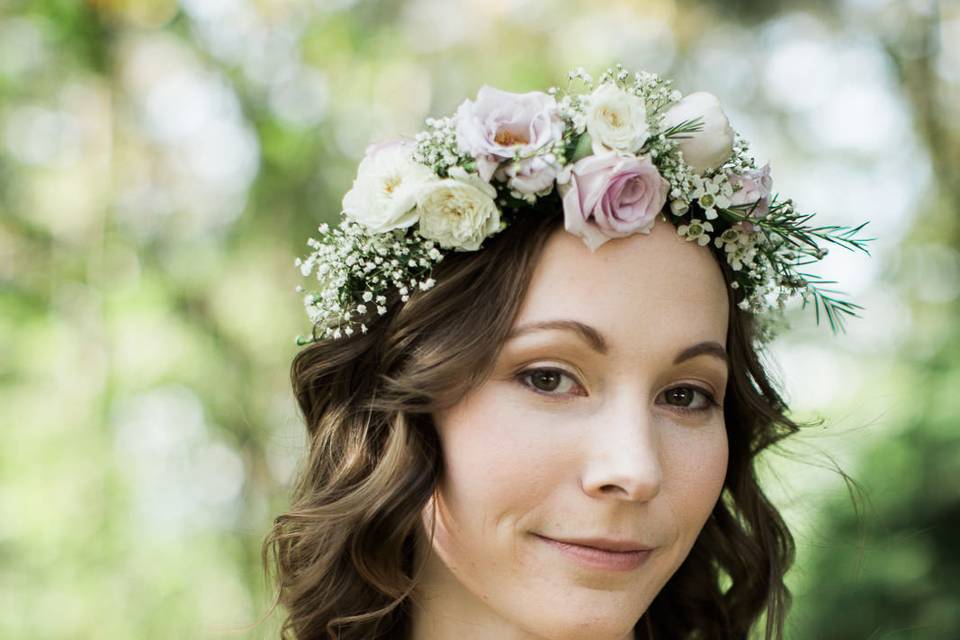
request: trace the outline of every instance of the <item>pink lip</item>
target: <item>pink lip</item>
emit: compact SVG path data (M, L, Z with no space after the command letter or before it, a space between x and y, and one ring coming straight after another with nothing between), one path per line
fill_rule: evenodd
M627 571L636 569L641 566L651 553L652 549L647 549L628 551L610 551L589 546L564 542L534 534L539 539L560 552L586 566L606 570Z

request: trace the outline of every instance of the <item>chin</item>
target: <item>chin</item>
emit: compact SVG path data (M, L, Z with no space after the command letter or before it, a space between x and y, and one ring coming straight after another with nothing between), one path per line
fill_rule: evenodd
M555 623L533 629L533 633L536 637L552 640L633 640L634 636L633 630L636 623L636 619L627 620L607 619L582 619L559 624Z
M544 606L538 606L532 603L525 610L525 619L517 621L522 628L535 637L552 640L634 640L633 629L644 611L635 611L630 614L626 613L623 605L617 603L615 598L610 598L605 606L598 603L594 607L578 606L565 606L563 602L552 601Z

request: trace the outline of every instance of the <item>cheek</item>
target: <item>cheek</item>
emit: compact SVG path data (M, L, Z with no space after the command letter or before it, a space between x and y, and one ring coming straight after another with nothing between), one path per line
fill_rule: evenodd
M462 403L452 412L435 418L443 449L444 471L440 484L441 495L449 516L462 525L463 532L473 534L498 535L497 529L500 536L510 532L518 520L542 503L550 490L562 481L557 475L565 468L562 452L554 451L557 445L545 425L535 423L536 419L502 398L496 400L477 393L471 400Z
M666 468L669 470L668 497L676 518L680 536L691 545L709 516L720 495L726 474L728 459L728 444L726 431L722 422L693 433L677 432L668 441Z
M552 443L543 434L548 426L535 424L503 398L478 394L472 400L460 403L450 413L433 416L442 446L444 469L435 495L436 517L434 550L444 566L469 593L483 601L497 601L506 586L523 584L524 531L530 528L539 510L560 481L556 474L563 469L555 451L544 451ZM434 500L424 512L424 527L429 534Z

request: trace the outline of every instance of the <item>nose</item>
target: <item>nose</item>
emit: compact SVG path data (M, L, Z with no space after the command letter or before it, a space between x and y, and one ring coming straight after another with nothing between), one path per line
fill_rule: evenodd
M660 437L648 408L639 402L631 402L607 412L598 413L595 425L590 425L585 445L586 456L581 477L582 490L592 497L604 499L614 498L623 500L644 502L652 499L659 493L663 480L661 457Z

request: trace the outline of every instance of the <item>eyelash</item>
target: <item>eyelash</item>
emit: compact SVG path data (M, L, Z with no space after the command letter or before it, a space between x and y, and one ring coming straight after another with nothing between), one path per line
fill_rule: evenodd
M551 367L536 367L523 370L517 373L515 377L522 384L537 394L548 397L561 397L566 394L556 394L540 390L526 382L532 374L540 372L551 372L566 376L575 382L577 381L573 375L562 369ZM678 389L691 389L698 392L706 398L707 404L704 408L696 409L674 405L668 405L678 412L689 415L709 412L719 407L718 403L711 392L704 388L694 385L680 385L667 390L668 392Z

